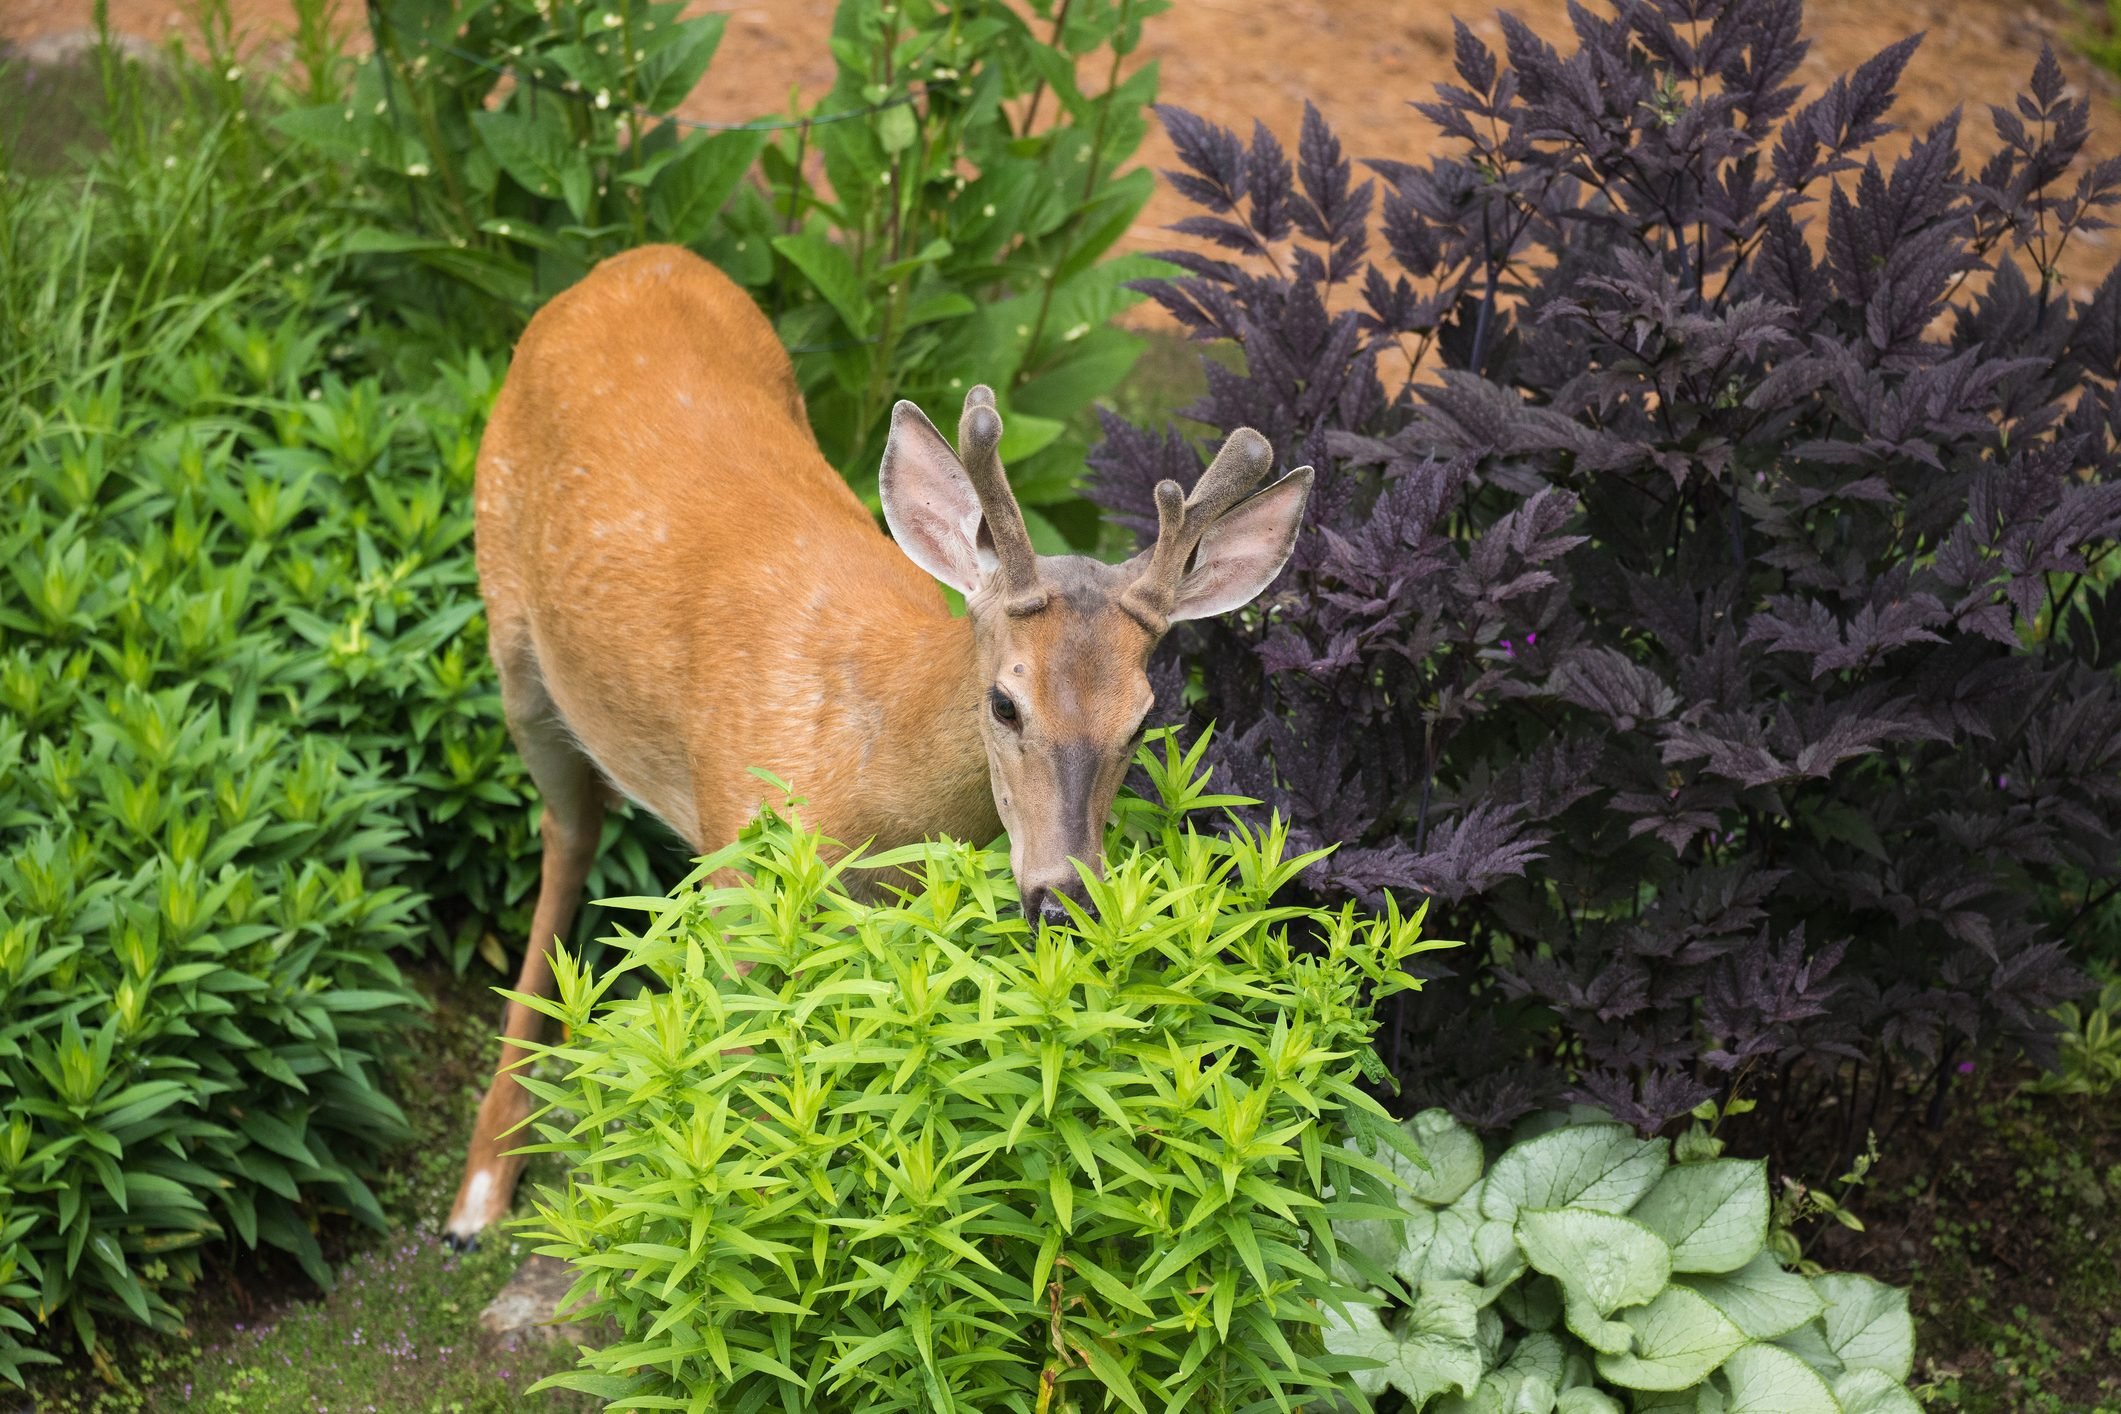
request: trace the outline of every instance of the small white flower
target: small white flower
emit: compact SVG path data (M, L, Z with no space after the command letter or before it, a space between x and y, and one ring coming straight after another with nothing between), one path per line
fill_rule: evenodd
M1089 323L1077 323L1063 334L1063 341L1073 341L1085 335L1089 330Z
M312 386L306 393L307 400L314 402L320 400L321 396L321 390Z
M380 99L374 104L373 111L374 115L380 116L386 114L388 105L386 100Z
M430 167L424 162L415 162L408 165L406 172L408 176L418 178L430 175Z
M166 169L174 169L177 164L175 155L165 157L163 165Z
M983 208L983 216L987 218L993 218L997 213L996 205L990 202L985 204Z
M240 66L231 66L226 70L225 77L226 81L233 83L239 80L242 76L243 71Z
M610 95L608 90L599 89L595 99L595 106L601 110L610 108Z
M607 12L603 17L604 26L608 29L615 29L621 27L622 19L620 15L614 12Z

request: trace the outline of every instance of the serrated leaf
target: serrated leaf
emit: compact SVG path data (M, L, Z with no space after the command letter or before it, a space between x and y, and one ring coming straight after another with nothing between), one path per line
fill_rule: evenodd
M1642 1141L1623 1125L1594 1124L1565 1126L1514 1146L1499 1156L1484 1182L1481 1211L1491 1219L1514 1222L1519 1208L1546 1209L1572 1206L1613 1213L1627 1213L1652 1188L1667 1165L1666 1146L1658 1141Z
M1827 1305L1822 1317L1826 1345L1846 1369L1877 1369L1902 1382L1912 1373L1914 1334L1906 1291L1858 1274L1834 1273L1811 1278L1812 1284Z
M1670 1283L1672 1253L1655 1232L1628 1217L1580 1208L1521 1210L1515 1228L1516 1240L1532 1267L1560 1281L1565 1292L1579 1299L1603 1319L1622 1307L1646 1304Z
M1432 1108L1418 1113L1402 1125L1426 1157L1428 1167L1424 1170L1394 1152L1389 1162L1407 1183L1413 1197L1426 1204L1445 1206L1456 1201L1480 1178L1485 1161L1479 1138L1455 1120L1446 1109Z
M1804 1277L1785 1271L1771 1253L1763 1251L1738 1270L1726 1273L1683 1275L1675 1279L1704 1296L1754 1340L1772 1340L1800 1327L1824 1310L1824 1301Z
M1834 1382L1833 1391L1843 1414L1921 1414L1921 1404L1900 1382L1882 1370L1863 1368L1848 1371Z
M1760 1253L1766 1241L1769 1207L1765 1162L1755 1160L1719 1159L1667 1169L1630 1215L1658 1233L1669 1245L1673 1270L1681 1272L1726 1272L1738 1269Z
M1724 1407L1726 1414L1843 1414L1825 1380L1799 1357L1774 1345L1750 1344L1733 1353L1721 1368L1731 1390Z
M1608 1382L1634 1389L1657 1391L1681 1390L1700 1383L1735 1350L1748 1343L1741 1331L1706 1300L1686 1287L1669 1287L1648 1305L1620 1311L1618 1319L1634 1331L1633 1350L1618 1354L1601 1352L1596 1363L1600 1376Z
M1460 1282L1424 1282L1415 1303L1393 1327L1387 1327L1372 1307L1349 1306L1347 1322L1330 1309L1325 1313L1324 1340L1328 1351L1381 1361L1381 1367L1354 1371L1352 1377L1359 1389L1374 1396L1391 1387L1403 1394L1417 1406L1451 1388L1469 1396L1477 1387L1486 1368L1477 1341L1478 1321L1470 1285Z

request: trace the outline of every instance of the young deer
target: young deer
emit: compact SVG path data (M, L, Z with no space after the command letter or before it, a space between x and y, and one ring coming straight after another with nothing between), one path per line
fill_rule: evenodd
M570 924L615 792L646 806L700 853L727 843L770 793L747 768L768 767L804 796L806 818L834 838L891 847L938 835L985 842L1004 829L1026 915L1064 919L1058 895L1080 888L1074 861L1097 867L1102 829L1152 703L1145 660L1171 623L1244 605L1277 576L1293 546L1312 473L1305 467L1248 497L1272 461L1267 440L1249 429L1232 434L1189 498L1170 481L1157 487L1158 542L1125 565L1034 553L996 452L1003 428L989 389L966 395L956 454L911 402L898 403L881 467L881 494L894 545L819 452L787 354L748 296L714 268L681 248L653 245L608 260L536 315L520 341L477 458L476 554L508 725L543 800L541 884L518 992L545 996L553 982L547 948ZM531 1102L511 1074L543 1018L511 1001L498 1073L481 1106L447 1235L463 1244L507 1209L522 1160L506 1154ZM967 596L968 617L952 617L930 576Z

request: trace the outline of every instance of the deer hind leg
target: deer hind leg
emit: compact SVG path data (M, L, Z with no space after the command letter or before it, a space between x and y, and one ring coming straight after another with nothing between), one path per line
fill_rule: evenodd
M526 638L513 654L504 650L497 632L494 646L510 730L541 797L542 874L530 936L515 991L544 998L553 993L552 943L569 930L597 852L608 793L594 765L576 743L547 693ZM533 1100L512 1073L530 1057L523 1043L541 1040L547 1018L520 1002L509 1000L505 1011L499 1065L478 1110L460 1188L444 1231L451 1246L468 1247L480 1231L506 1213L525 1160L508 1152L529 1138L512 1132L532 1113Z

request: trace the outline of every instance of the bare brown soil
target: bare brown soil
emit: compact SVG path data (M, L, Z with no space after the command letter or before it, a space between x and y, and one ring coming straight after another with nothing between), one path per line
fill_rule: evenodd
M1292 145L1306 99L1316 102L1352 155L1418 158L1437 140L1434 128L1405 105L1451 75L1452 14L1458 12L1498 51L1501 31L1486 0L1178 0L1173 9L1149 22L1139 60L1162 65L1161 97L1245 132L1257 116ZM2076 54L2071 39L2096 22L2095 7L2064 0L1813 0L1806 18L1813 45L1800 76L1814 92L1909 32L1928 35L1905 77L1893 116L1907 131L1920 131L1964 106L1964 150L1975 163L1997 147L1985 105L2009 103L2028 77L2043 42L2054 44L2072 86L2094 96L2091 160L2121 152L2121 83ZM747 5L708 0L693 9L729 13L727 37L707 79L682 108L694 119L741 120L786 109L792 92L812 100L830 85L833 69L824 44L835 0L767 0ZM0 0L0 40L23 41L88 26L92 0ZM184 0L110 0L111 23L122 32L150 39L184 33L192 23ZM2089 233L2066 254L2063 275L2081 293L2102 277L2121 248L2121 233ZM268 46L291 28L290 0L230 0L239 30ZM1125 241L1130 250L1154 250L1172 244L1162 227L1187 212L1177 194L1161 188ZM1568 37L1566 0L1514 0L1507 7L1557 42ZM1142 161L1161 169L1174 159L1159 130L1143 148ZM342 19L358 28L361 11L355 0L340 0Z

